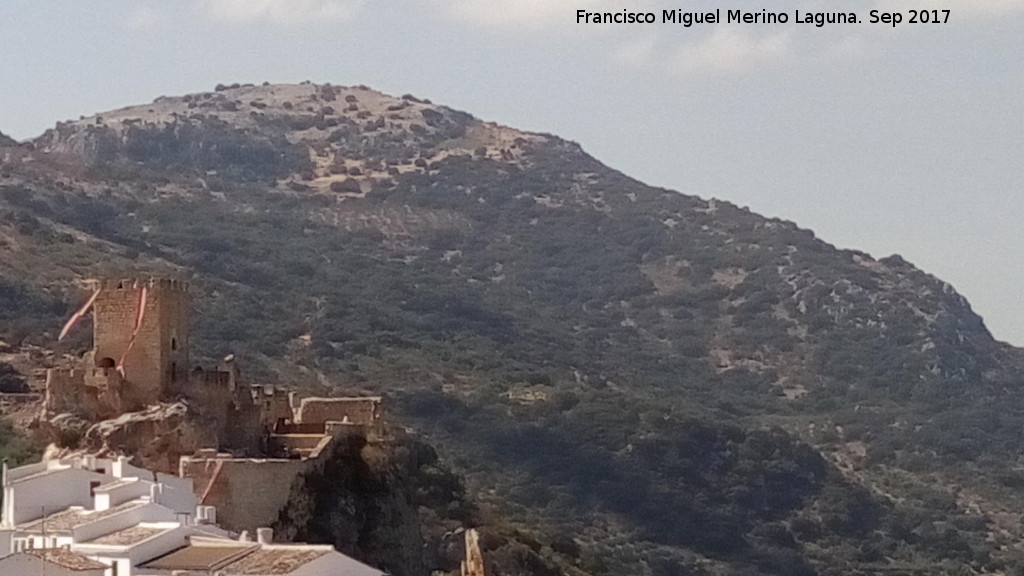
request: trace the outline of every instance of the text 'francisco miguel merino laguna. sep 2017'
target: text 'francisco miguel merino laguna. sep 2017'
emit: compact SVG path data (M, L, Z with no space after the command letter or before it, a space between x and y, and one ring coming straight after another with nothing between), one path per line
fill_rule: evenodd
M591 12L581 9L576 11L576 24L678 24L684 27L707 24L808 24L820 27L830 24L857 24L864 23L894 26L905 24L946 24L950 21L951 9L931 9L896 11L871 10L865 18L854 12L812 12L796 10L791 14L787 12L774 12L763 9L759 11L729 10L716 9L711 11L693 12L678 9L661 11L660 15L656 12L643 12L624 10L611 12Z

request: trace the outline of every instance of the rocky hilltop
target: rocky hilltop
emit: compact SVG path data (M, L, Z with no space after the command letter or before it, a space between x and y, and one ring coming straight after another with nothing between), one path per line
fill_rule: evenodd
M135 106L60 124L35 141L44 152L79 156L88 164L139 164L154 168L249 179L275 179L285 187L307 186L313 190L358 194L372 189L373 183L406 173L427 171L430 166L460 151L516 164L527 144L548 139L476 121L470 116L408 95L399 99L365 88L307 85L219 86L217 92L156 99L151 105Z
M53 343L60 317L82 300L81 279L125 270L193 274L199 303L197 345L212 357L236 351L259 379L290 382L315 392L381 392L395 407L394 419L437 442L442 457L467 478L468 494L510 539L482 535L485 554L510 574L910 574L1011 573L1022 565L1020 444L1024 421L1024 358L1019 350L996 341L956 289L896 256L881 258L832 246L791 222L763 217L732 204L647 186L599 163L570 141L498 126L413 96L391 97L371 89L309 84L234 85L61 123L37 139L0 151L0 337L11 345L8 361L26 374L81 351L84 342Z

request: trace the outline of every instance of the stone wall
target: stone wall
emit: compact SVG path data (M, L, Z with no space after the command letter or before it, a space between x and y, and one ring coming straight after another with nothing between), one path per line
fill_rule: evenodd
M44 412L52 415L70 413L92 421L100 420L118 415L124 411L120 398L124 382L114 369L102 369L87 365L81 368L73 369L56 368L47 370L46 390L44 400Z
M95 402L95 398L87 398L85 389L83 369L61 369L54 368L47 370L46 387L44 402L44 410L52 414L70 413L79 414L84 409Z
M346 422L358 425L373 425L381 416L380 411L381 397L363 397L359 398L303 398L295 415L295 422L303 424L324 424L329 421L338 422Z
M294 487L303 474L318 468L321 464L320 459L250 459L234 458L227 454L203 455L202 450L200 455L182 458L179 467L179 476L194 479L196 492L202 505L216 506L219 524L224 528L236 531L247 530L254 533L257 528L270 526L276 522L280 512L286 505Z
M268 385L266 386L255 386L249 387L252 403L260 408L263 424L268 430L272 430L279 420L293 420L295 417L291 403L292 395L287 391Z
M188 287L186 283L164 279L157 280L122 279L101 281L95 285L99 292L94 305L94 345L96 365L110 367L124 357L125 377L133 383L131 397L126 399L136 406L157 403L176 377L184 377L190 368L188 352L189 310ZM138 315L143 286L147 288L144 318L132 349L128 350Z

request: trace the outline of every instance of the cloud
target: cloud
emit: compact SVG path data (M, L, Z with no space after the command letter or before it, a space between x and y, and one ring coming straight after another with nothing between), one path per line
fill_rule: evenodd
M951 10L950 22L954 23L958 18L982 18L1005 15L1014 12L1024 12L1024 3L1020 0L877 0L871 8L883 11L901 11L905 12L910 9L925 10Z
M737 73L756 67L776 65L793 56L791 34L785 30L759 35L745 31L737 27L721 26L697 42L684 46L677 50L669 65L669 72L684 73Z
M840 8L831 0L784 0L770 9L775 12L784 12L790 16L790 23L775 25L714 24L685 28L660 22L661 11L676 8L697 12L712 9L693 1L645 0L430 0L441 14L465 25L532 35L539 41L592 43L596 55L603 55L616 65L670 75L719 75L738 74L765 67L773 68L817 63L825 65L876 58L885 53L898 36L925 28L906 24L907 9L952 9L950 24L1003 17L1014 12L1024 12L1024 0L852 0ZM905 24L897 28L875 25L830 25L826 30L792 21L796 8L803 14L814 12L855 11L865 22L870 10L903 11ZM623 10L657 13L659 23L650 25L576 24L576 11L619 12Z
M146 6L136 6L131 9L124 15L123 24L126 28L133 30L140 30L149 29L159 24L161 20L161 16L154 8Z
M863 34L852 34L832 39L815 53L822 61L834 64L862 61L876 57L884 53L882 49L877 42L873 42L869 37Z
M616 47L614 55L615 61L619 64L634 68L643 68L650 64L655 58L657 43L653 37L649 36L629 41L623 42Z
M576 10L596 11L607 10L619 11L625 7L631 2L615 2L615 0L510 0L492 1L470 0L435 0L435 4L439 5L447 14L459 20L471 23L495 26L531 29L535 30L557 26L567 29L575 25Z
M800 42L794 40L789 27L754 28L731 25L710 25L684 29L675 25L661 23L661 10L680 8L679 4L665 0L508 0L498 2L483 2L479 0L432 0L446 16L466 24L532 33L542 37L573 38L578 41L596 43L598 51L606 51L615 64L636 69L646 69L668 75L721 74L739 73L758 66L779 64L798 55ZM619 12L624 9L630 11L655 12L659 21L655 24L627 26L611 24L589 25L576 23L576 10L595 12ZM684 2L683 10L698 11L704 10L695 3Z
M733 26L721 26L683 44L677 38L646 36L616 43L611 57L617 64L636 69L645 69L668 76L721 75L734 75L752 70L783 66L805 58L797 49L799 45L791 33L785 30L777 30L773 32L755 31ZM832 59L843 55L828 54Z
M304 25L326 23L334 23L351 19L358 15L366 3L366 0L203 0L205 11L216 20L231 24L242 24L262 21L286 25Z

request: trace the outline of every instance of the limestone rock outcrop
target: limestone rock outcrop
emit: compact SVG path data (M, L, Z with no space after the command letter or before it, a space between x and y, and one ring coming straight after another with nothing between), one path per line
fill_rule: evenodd
M135 456L140 466L153 470L172 474L177 473L179 456L191 454L204 445L209 436L189 415L189 408L184 402L152 406L143 411L123 414L117 418L96 423L87 430L81 442L81 449L100 455L127 454Z

